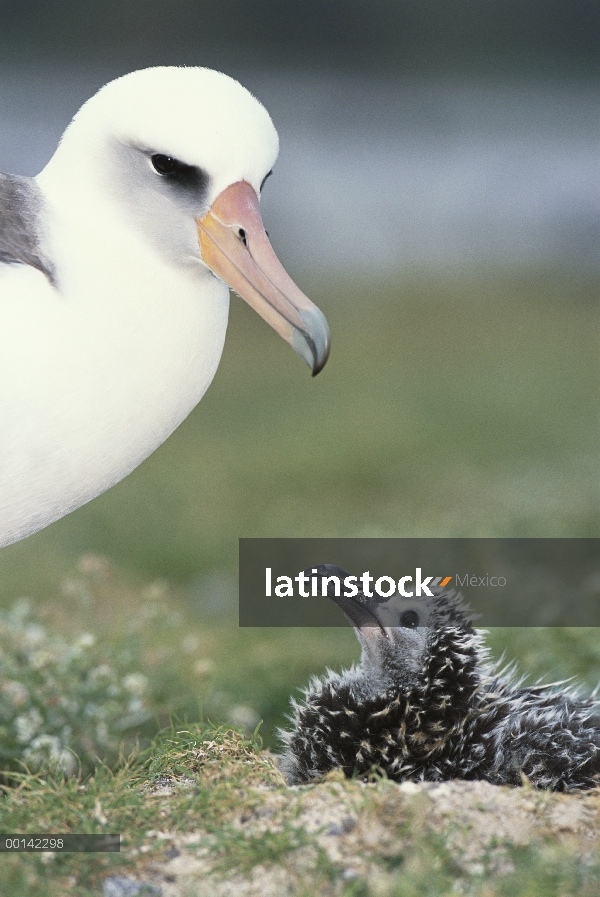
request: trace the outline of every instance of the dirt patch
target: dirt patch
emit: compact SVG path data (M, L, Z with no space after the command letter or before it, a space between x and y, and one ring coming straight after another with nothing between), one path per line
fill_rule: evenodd
M197 829L184 832L168 828L148 832L147 840L154 859L143 868L143 880L161 887L163 897L184 897L201 892L218 897L279 897L286 894L340 895L346 893L385 895L394 893L399 873L407 881L435 873L459 892L497 894L492 883L517 873L515 863L525 856L532 876L537 862L569 863L577 856L579 888L587 868L594 881L600 856L600 790L574 794L557 794L524 788L497 787L486 782L394 783L386 780L363 782L347 780L338 772L308 786L286 787L268 753L252 757L247 748L212 743L198 748L187 759L188 773L160 779L151 787L169 800L195 786L220 785L229 777L237 800L229 799L229 809L218 832L204 823L199 813ZM351 883L363 882L363 891L352 891ZM484 890L472 889L478 880ZM156 843L161 845L157 862Z

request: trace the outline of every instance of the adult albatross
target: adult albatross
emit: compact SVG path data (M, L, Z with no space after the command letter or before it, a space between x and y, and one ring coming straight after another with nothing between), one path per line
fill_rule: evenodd
M230 287L246 300L317 373L326 362L330 336L324 316L289 278L271 248L259 211L260 190L278 155L278 135L266 110L244 87L226 75L203 68L159 67L135 72L107 84L78 111L46 168L34 179L0 174L0 545L7 545L36 531L98 495L124 477L168 437L204 395L218 367L226 331Z

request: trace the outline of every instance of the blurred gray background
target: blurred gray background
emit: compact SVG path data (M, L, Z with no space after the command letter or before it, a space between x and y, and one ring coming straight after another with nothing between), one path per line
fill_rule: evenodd
M29 1L19 5L3 3L0 42L0 170L31 175L43 168L74 111L105 81L132 69L155 64L201 64L234 74L266 104L281 135L281 151L274 181L264 193L264 213L278 249L292 267L337 274L386 275L404 269L460 269L475 266L535 266L555 263L597 268L600 231L600 180L597 161L600 142L600 7L594 1L484 0L327 0L289 3L192 0L77 3L68 0L46 3Z

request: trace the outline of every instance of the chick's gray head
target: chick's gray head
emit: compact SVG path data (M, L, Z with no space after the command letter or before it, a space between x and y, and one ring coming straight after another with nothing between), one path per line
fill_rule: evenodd
M416 681L423 672L429 649L430 628L450 622L448 614L438 604L436 597L408 598L396 593L387 598L380 597L375 591L369 596L359 589L355 595L348 594L352 589L345 587L344 580L350 575L341 568L331 564L321 564L306 572L328 580L326 584L327 596L339 606L353 627L362 650L362 655L359 673L363 693L375 694Z

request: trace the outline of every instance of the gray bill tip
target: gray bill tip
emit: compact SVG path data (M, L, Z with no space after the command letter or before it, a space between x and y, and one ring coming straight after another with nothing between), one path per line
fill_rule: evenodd
M302 329L294 328L291 343L293 349L311 368L313 377L317 375L324 367L329 357L331 341L329 328L326 318L315 305L313 308L299 310L299 314L304 324Z

